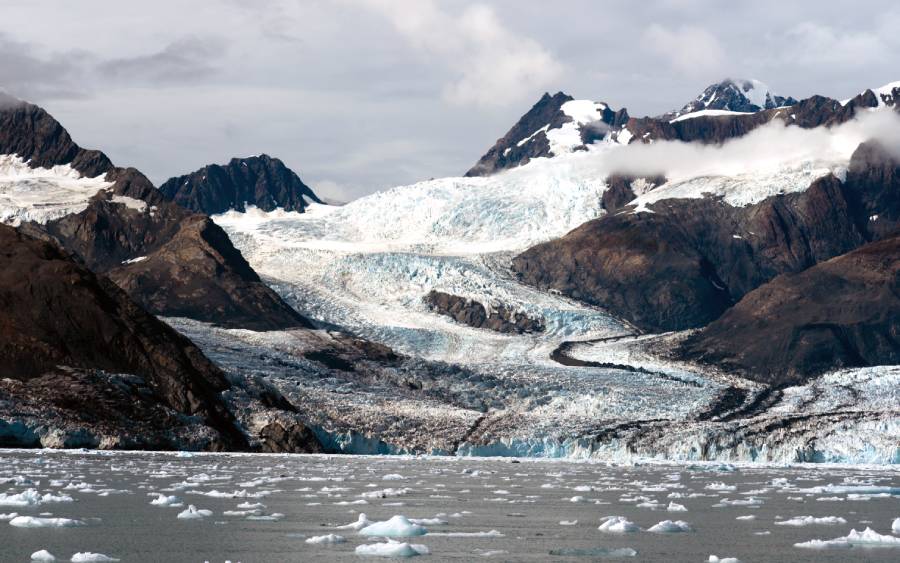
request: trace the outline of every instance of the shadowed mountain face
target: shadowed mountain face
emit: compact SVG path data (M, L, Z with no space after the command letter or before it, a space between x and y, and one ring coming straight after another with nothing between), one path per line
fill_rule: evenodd
M832 176L817 181L802 193L774 197L748 207L734 207L715 199L666 200L653 205L654 213L631 213L631 208L590 221L561 238L533 247L513 259L513 268L525 283L558 291L566 295L605 308L646 331L664 331L700 327L719 317L724 311L751 290L784 272L797 272L859 246L866 241L848 210L846 188Z
M185 208L210 215L222 213L232 209L243 212L247 206L254 206L265 211L281 208L287 211L303 212L310 202L322 203L312 190L301 181L298 175L284 165L279 159L263 155L246 158L234 158L226 165L210 165L190 174L169 179L159 189L166 197Z
M900 364L900 234L895 234L795 274L782 275L750 293L720 318L687 340L679 351L684 357L716 365L722 369L738 372L753 380L776 385L792 384L836 368Z
M104 176L112 185L91 198L85 210L42 223L23 223L19 229L33 236L52 240L79 258L95 273L108 273L136 301L153 313L163 315L182 315L227 326L262 330L312 325L262 282L221 229L207 217L191 212L169 201L136 169L114 167L102 153L79 148L60 124L40 107L7 97L0 106L0 154L16 154L27 160L30 167L48 167L66 163L86 177Z
M45 385L61 372L60 381L83 393L93 393L98 401L126 404L131 401L138 403L134 408L147 415L161 408L169 418L177 418L176 414L195 416L219 434L204 446L213 449L242 449L246 443L218 395L229 386L222 373L191 342L164 323L147 313L111 282L78 265L51 243L36 240L8 226L0 226L0 377L16 380L27 389L35 385ZM103 387L110 384L94 373L96 369L115 374L129 374L142 379L119 400L106 396ZM146 419L145 423L161 432L159 426ZM40 395L31 395L28 400L38 400ZM4 387L8 393L14 393L15 388Z

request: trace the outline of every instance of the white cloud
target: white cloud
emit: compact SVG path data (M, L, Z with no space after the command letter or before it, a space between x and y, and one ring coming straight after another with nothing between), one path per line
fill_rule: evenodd
M533 97L536 91L553 86L564 73L564 66L535 40L508 29L489 5L472 3L457 14L443 9L434 0L356 0L386 17L414 49L452 70L453 79L445 85L444 98L452 103L486 106L501 105L526 97Z
M657 141L649 144L637 143L574 155L567 161L573 174L590 177L603 177L615 173L639 176L665 175L671 182L690 178L772 173L802 163L816 163L815 167L845 166L860 143L877 139L895 158L900 158L900 116L888 108L874 112L864 112L852 120L836 126L807 129L794 125L787 125L777 119L742 136L719 144L688 143L679 141ZM536 166L527 166L507 172L513 174L543 173L543 166L551 167L557 165L551 160L539 160Z
M652 52L666 59L674 70L692 75L705 75L722 71L724 62L726 57L724 49L717 38L711 33L703 28L691 25L686 25L673 29L669 29L658 24L653 24L645 32L643 37L645 46Z
M810 64L848 66L857 65L890 50L890 40L897 37L895 27L887 33L880 33L884 29L850 31L836 29L830 26L814 22L802 22L787 30L785 38L793 47L785 53L787 59L800 64Z

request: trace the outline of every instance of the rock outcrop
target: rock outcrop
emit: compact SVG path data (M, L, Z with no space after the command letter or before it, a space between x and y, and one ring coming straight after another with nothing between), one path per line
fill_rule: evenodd
M311 202L322 203L309 187L303 183L297 174L284 165L281 160L264 154L246 158L234 158L226 165L208 165L192 173L170 179L160 186L160 191L169 199L189 210L210 215L222 213L232 209L244 212L247 206L254 206L265 211L272 211L278 207L287 211L303 212Z
M424 298L426 304L434 311L451 318L460 323L476 328L482 328L504 333L522 334L540 332L544 332L544 324L542 320L531 317L524 313L502 304L491 306L487 308L481 303L471 299L438 291L432 290Z

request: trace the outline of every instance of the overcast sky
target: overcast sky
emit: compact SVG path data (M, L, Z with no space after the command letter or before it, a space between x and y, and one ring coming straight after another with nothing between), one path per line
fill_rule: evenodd
M116 164L139 167L156 183L207 164L264 152L282 159L322 196L346 200L386 187L435 177L461 174L546 91L561 91L627 108L632 115L658 114L682 105L708 85L727 76L761 79L779 93L800 98L816 93L841 98L900 79L900 8L891 0L846 1L592 0L288 0L257 2L238 0L123 2L119 0L4 0L0 28L0 88L43 106L62 122L80 145L105 151Z

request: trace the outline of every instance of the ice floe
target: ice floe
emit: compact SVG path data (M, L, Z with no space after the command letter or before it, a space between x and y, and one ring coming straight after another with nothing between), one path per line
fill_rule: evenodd
M413 537L427 534L427 529L422 526L412 523L404 515L396 515L386 521L376 522L371 524L359 530L360 534L365 536L388 537Z
M677 533L692 532L693 530L691 526L687 522L679 520L674 521L670 520L665 520L656 524L648 529L649 532L660 533Z
M400 542L390 541L384 543L366 544L356 547L355 552L357 555L399 558L403 558L430 554L429 550L425 545Z
M598 528L600 531L608 533L630 533L639 531L640 528L623 516L608 516L603 519L603 523Z
M28 528L55 528L85 526L85 522L81 520L57 517L44 517L18 516L9 520L9 524L15 527Z
M213 514L211 510L205 509L197 509L195 505L189 505L188 508L178 514L177 517L179 519L200 519L208 517Z
M880 534L868 527L864 531L859 532L854 529L846 536L837 538L830 540L821 540L815 539L804 542L794 543L795 547L807 549L839 549L857 547L900 547L900 537Z
M343 536L335 534L325 534L327 535L314 536L309 538L305 540L305 543L312 544L335 544L344 543L347 541Z

